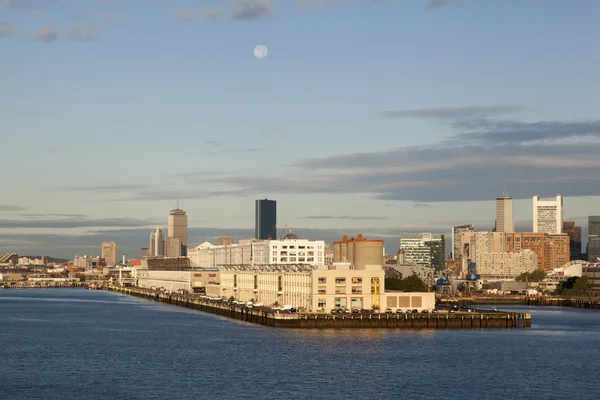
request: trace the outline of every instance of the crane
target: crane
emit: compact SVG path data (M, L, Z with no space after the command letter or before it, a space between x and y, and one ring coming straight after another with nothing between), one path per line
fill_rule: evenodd
M373 287L373 309L379 308L378 299L378 292L379 280L378 278L374 278L372 279Z

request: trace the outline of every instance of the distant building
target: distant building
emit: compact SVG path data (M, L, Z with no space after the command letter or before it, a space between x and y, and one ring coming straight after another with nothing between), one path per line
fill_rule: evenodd
M168 219L168 229L167 252L167 256L172 257L184 256L187 254L188 234L188 219L185 211L181 209L177 208L172 210L171 209Z
M555 200L540 200L540 196L536 195L533 198L533 232L535 233L562 234L563 210L563 196L557 195Z
M161 226L156 225L150 233L149 254L151 256L166 256L166 244L165 233Z
M140 258L142 259L147 257L151 255L150 250L148 247L142 247L141 249Z
M255 238L258 240L277 240L277 231L276 226L277 222L276 201L265 199L255 201Z
M373 240L365 238L359 233L356 238L349 239L344 235L341 241L333 242L333 263L349 263L357 270L363 269L368 265L375 265L384 266L384 240Z
M477 274L489 278L514 278L524 272L530 272L538 268L538 255L533 251L529 249L508 249L508 238L516 233L492 232L477 232L467 231L462 233L461 240L461 257L462 261L461 270L461 275L466 276L469 271L469 266L475 264ZM546 234L537 234L543 239Z
M218 240L217 245L221 246L228 245L232 245L233 243L233 238L230 236L227 236L223 237L219 237Z
M580 260L582 255L581 227L575 225L575 222L571 221L563 221L562 232L569 235L570 243L570 260Z
M471 231L475 231L473 225L469 224L465 225L456 226L452 228L452 258L455 260L459 260L461 253L461 236L462 232Z
M325 245L324 241L312 241L299 238L291 232L280 240L250 241L241 241L237 244L229 245L216 245L206 242L194 248L189 249L188 254L192 267L202 267L206 268L233 265L289 265L293 264L308 265L323 265L325 261L324 253Z
M117 260L117 246L115 242L103 242L101 248L101 256L105 261L106 265L112 265L116 264Z
M591 291L596 295L600 294L600 265L599 261L594 263L588 263L583 265L582 270L582 276L586 276L591 286Z
M496 221L495 232L514 232L514 206L513 199L509 197L505 192L502 196L496 199Z
M600 262L600 216L589 216L588 221L588 233L587 254L587 258L589 262L594 263Z
M418 234L403 234L400 238L400 248L404 253L404 263L414 264L431 267L441 271L445 265L445 235L439 235L428 233L422 233Z

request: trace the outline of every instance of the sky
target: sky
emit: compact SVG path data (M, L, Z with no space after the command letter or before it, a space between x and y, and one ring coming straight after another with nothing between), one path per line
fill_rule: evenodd
M2 190L0 198L0 252L72 258L76 254L99 255L101 240L116 240L119 252L135 258L148 242L152 225L167 226L168 211L178 205L189 213L190 247L223 235L253 237L255 198L277 199L279 234L292 227L299 236L331 242L344 234L386 239L386 251L396 252L401 232L450 233L452 225L471 223L480 231L494 228L495 200L504 190L515 199L516 229L531 232L532 196L564 196L564 220L574 220L586 229L588 215L600 214L600 8L598 0L200 0L0 0L0 115ZM259 60L252 52L257 44L269 48L268 57Z

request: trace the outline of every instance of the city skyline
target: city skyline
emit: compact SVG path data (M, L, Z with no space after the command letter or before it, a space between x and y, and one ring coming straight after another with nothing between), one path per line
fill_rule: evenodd
M600 162L596 156L600 148L600 84L595 67L600 59L595 39L600 32L595 20L600 4L594 0L580 1L575 7L558 0L512 2L260 1L206 2L208 8L181 6L177 3L132 1L126 6L103 1L12 1L0 1L0 38L6 62L0 63L0 72L6 77L0 99L8 145L24 151L7 152L0 161L4 171L20 170L5 177L6 190L0 205L0 251L71 257L76 253L97 252L102 241L117 241L120 252L136 256L154 225L167 225L164 215L179 200L189 214L189 247L215 236L253 237L253 199L267 196L278 200L278 226L291 226L299 235L331 242L344 234L386 239L386 251L395 252L400 233L427 232L450 235L452 225L473 224L478 231L494 228L495 200L505 188L514 200L515 231L531 231L531 195L550 198L559 193L565 196L564 219L583 227L584 244L588 215L599 215ZM258 43L269 47L269 56L259 61L251 52ZM146 12L140 17L135 8L143 4Z

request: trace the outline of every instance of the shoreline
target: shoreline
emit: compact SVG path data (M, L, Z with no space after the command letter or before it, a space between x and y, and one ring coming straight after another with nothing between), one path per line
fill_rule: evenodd
M274 328L319 329L402 329L406 330L427 329L488 329L527 328L531 327L531 314L515 312L473 312L451 313L403 314L354 314L340 315L320 313L281 313L270 310L255 309L242 306L201 299L195 296L170 294L134 287L104 286L96 290L104 290L204 312Z

